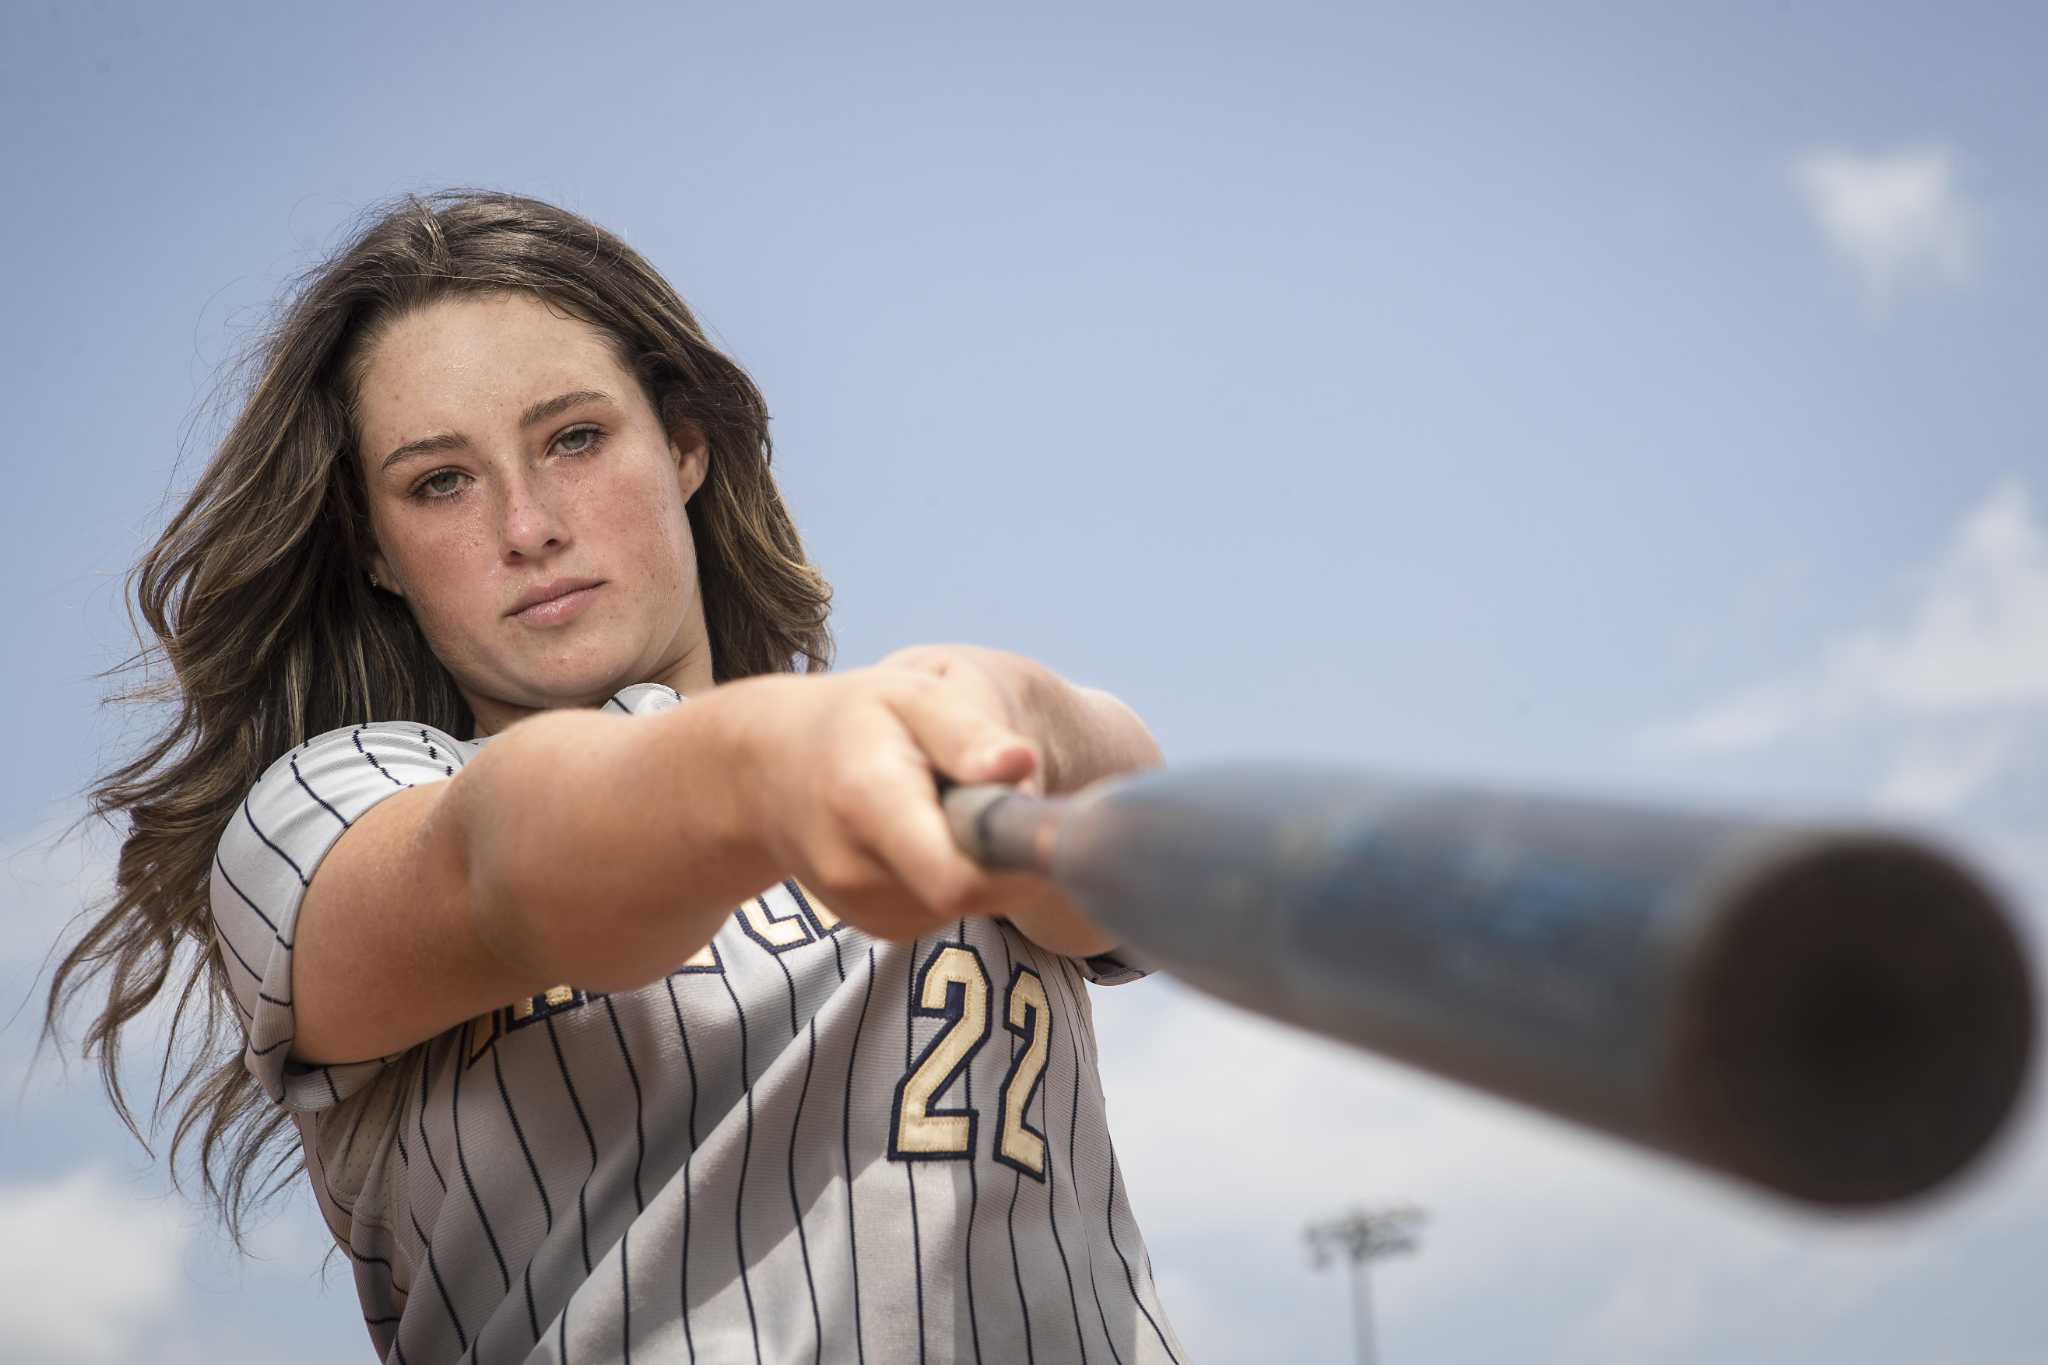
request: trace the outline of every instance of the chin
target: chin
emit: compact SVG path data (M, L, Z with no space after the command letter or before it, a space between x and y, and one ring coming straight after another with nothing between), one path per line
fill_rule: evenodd
M571 661L556 661L522 670L507 680L506 693L523 705L541 708L599 705L621 688L646 679L639 677L636 663L613 658L596 657Z

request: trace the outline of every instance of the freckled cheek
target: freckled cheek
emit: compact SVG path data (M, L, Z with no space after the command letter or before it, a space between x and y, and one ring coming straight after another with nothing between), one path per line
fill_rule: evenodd
M658 480L636 484L615 502L619 515L609 523L623 533L621 549L643 567L654 587L664 592L676 592L688 587L694 572L694 553L686 515L673 484Z
M473 525L411 528L393 555L406 584L409 603L431 641L451 642L485 627L501 613L500 605L491 599L490 587L493 550L489 537Z

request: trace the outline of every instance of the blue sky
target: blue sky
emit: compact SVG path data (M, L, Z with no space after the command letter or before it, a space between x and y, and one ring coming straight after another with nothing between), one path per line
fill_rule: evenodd
M2038 397L2048 195L2042 18L1994 5L1442 6L710 7L89 6L13 6L0 21L8 287L0 360L12 433L0 815L4 1019L104 855L47 843L97 763L131 738L93 677L125 651L119 578L210 450L213 384L284 286L379 198L457 183L549 196L620 231L664 271L769 397L781 480L815 558L834 583L845 664L915 641L966 639L1018 649L1129 699L1177 761L1291 754L1528 784L1910 820L1976 855L2039 926L2048 902L2048 412ZM1355 1201L1428 1205L1421 1251L1377 1279L1386 1360L2040 1362L2040 1313L2021 1267L2048 1263L2048 1145L2033 1122L1955 1201L1903 1222L1815 1225L1554 1124L1266 1026L1157 981L1095 995L1113 1122L1168 1305L1197 1361L1343 1361L1349 1353L1342 1285L1308 1269L1299 1227ZM28 1009L0 1033L0 1225L34 1228L0 1255L0 1349L42 1360L267 1360L286 1331L315 1365L363 1354L344 1276L322 1291L318 1231L296 1200L264 1234L264 1261L235 1265L112 1124L82 1073L14 1084L32 1041Z

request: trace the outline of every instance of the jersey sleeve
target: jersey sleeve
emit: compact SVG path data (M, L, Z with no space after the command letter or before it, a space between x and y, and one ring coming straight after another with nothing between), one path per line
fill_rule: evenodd
M384 798L410 787L451 777L464 761L463 748L443 732L416 724L374 723L331 731L313 738L279 759L263 774L234 813L217 846L210 891L215 940L230 980L231 1000L247 1035L243 1061L269 1098L293 1112L312 1113L341 1103L397 1057L330 1065L309 1065L293 1057L292 952L301 901L319 863L346 829Z
M1141 979L1150 974L1150 968L1133 961L1125 949L1118 948L1105 953L1074 959L1076 966L1086 980L1096 985L1117 985Z

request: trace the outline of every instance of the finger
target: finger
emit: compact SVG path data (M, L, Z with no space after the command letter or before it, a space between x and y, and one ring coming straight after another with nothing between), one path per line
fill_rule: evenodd
M887 702L934 770L960 783L1020 783L1039 769L1039 755L1033 742L975 708L964 706L937 689L924 689L890 696Z
M903 943L931 931L937 921L885 862L854 839L843 839L831 861L829 872L819 868L800 878L808 891L823 898L836 916L873 937Z
M923 756L906 742L894 759L870 770L861 806L848 821L847 834L924 908L938 920L957 918L970 902L986 892L988 875L959 849L951 831Z
M907 788L867 833L869 849L934 918L941 921L958 917L985 890L986 873L959 851L935 798L928 791Z

